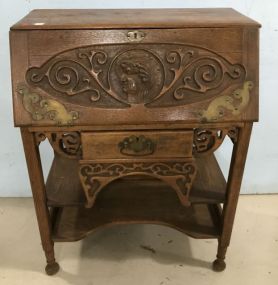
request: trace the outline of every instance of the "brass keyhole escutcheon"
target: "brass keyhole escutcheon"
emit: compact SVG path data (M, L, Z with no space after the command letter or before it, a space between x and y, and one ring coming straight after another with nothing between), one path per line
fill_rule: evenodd
M129 41L133 41L138 42L144 39L145 35L145 33L141 31L130 31L127 33L127 37Z

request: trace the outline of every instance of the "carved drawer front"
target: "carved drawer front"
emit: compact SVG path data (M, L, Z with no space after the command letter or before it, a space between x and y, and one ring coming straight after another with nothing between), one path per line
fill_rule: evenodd
M135 131L133 132L112 132L108 133L100 132L83 132L81 136L83 151L83 159L89 160L108 159L130 159L143 158L147 159L162 158L183 158L192 156L193 131L152 131L148 132L144 131Z

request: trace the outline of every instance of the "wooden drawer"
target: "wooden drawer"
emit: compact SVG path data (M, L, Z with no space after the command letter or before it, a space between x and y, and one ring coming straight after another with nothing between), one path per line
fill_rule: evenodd
M192 131L149 131L151 132L143 131L138 131L134 132L111 132L107 133L101 132L83 132L81 136L83 151L83 159L88 160L111 159L136 158L180 158L191 157L192 153L192 145L193 135Z

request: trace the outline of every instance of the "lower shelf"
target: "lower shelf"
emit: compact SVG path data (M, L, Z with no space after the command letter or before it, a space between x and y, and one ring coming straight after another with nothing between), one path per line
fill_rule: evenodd
M127 182L121 181L115 184L105 188L99 195L94 207L88 209L80 206L62 207L55 208L53 219L53 237L54 241L74 241L82 239L95 230L99 228L115 224L134 224L138 223L167 225L195 238L218 238L221 230L221 210L219 204L193 204L189 207L182 206L175 193L170 189L166 187L158 188L150 181L148 186L146 181L143 189L140 184L128 189L121 184Z

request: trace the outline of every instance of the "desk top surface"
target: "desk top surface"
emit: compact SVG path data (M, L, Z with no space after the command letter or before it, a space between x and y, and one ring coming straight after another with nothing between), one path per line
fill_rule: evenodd
M53 9L33 10L25 17L13 26L11 30L29 30L84 29L113 29L136 28L169 28L206 27L220 27L243 26L251 26L260 27L259 23L243 15L231 8L206 8L202 9L102 9L88 10L79 9L75 10L71 9Z

